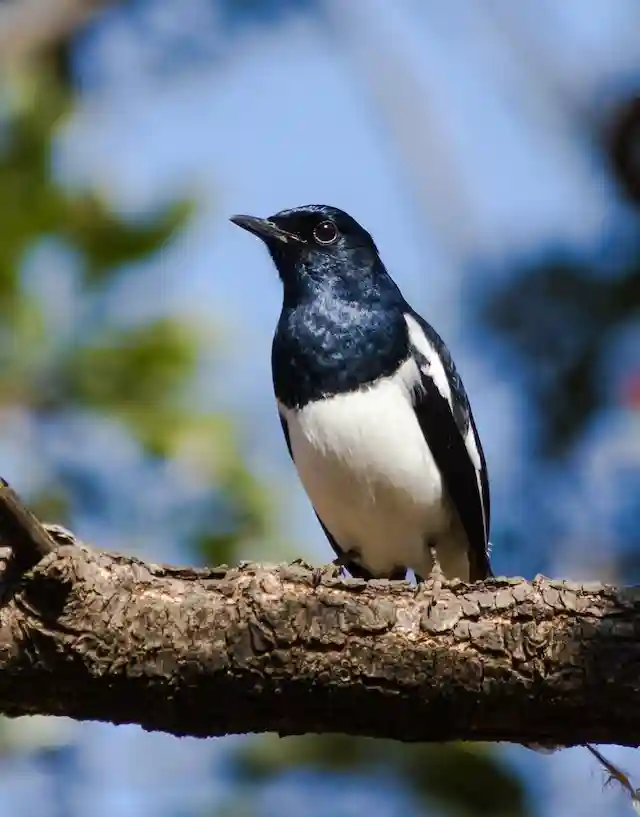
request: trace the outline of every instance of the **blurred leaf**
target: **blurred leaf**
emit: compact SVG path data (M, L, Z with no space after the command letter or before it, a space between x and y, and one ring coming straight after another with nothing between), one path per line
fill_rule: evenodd
M637 319L640 312L640 266L632 264L604 277L600 272L568 257L554 256L513 276L488 302L485 314L487 323L504 337L506 344L521 356L521 370L528 380L528 387L537 404L541 433L540 446L543 456L561 457L576 441L593 415L602 407L608 396L602 390L600 373L606 364L600 357L609 337L628 321Z
M175 203L151 222L146 224L138 220L134 226L116 220L100 200L92 196L86 196L70 204L64 231L69 240L84 251L87 261L87 276L89 280L101 282L105 276L114 272L119 265L133 262L145 257L161 248L176 231L184 227L193 212L193 203L185 201Z
M516 774L505 766L496 752L486 745L457 743L443 744L405 744L393 741L358 738L342 735L320 735L282 738L269 735L237 747L234 767L242 783L254 786L292 769L308 767L327 772L348 772L373 775L392 774L406 780L427 806L436 804L452 817L526 817L530 812L524 789Z
M103 304L118 276L137 274L130 266L157 253L176 231L185 227L193 211L192 202L178 201L151 218L128 221L118 217L96 191L82 192L65 189L52 178L50 164L51 141L73 106L70 64L65 46L56 46L55 52L12 81L7 97L10 101L0 125L0 210L3 214L3 229L0 235L0 405L29 414L35 434L51 434L63 426L73 439L73 428L117 420L138 448L139 459L148 463L146 474L170 460L176 465L173 474L196 486L201 510L189 508L190 524L176 524L176 535L193 548L204 547L206 557L235 561L234 550L243 539L260 539L268 529L268 505L261 486L244 465L233 419L198 404L190 394L203 340L192 320L173 316L122 328ZM76 452L66 459L42 464L56 488L29 500L51 520L62 515L71 522L75 513L108 514L110 480L80 462ZM50 305L23 287L24 262L44 238L70 249L64 263L75 264L74 295L81 304L69 313L78 316L78 326L64 326L64 334L51 337Z
M530 813L522 784L515 773L507 768L491 748L482 744L456 743L443 745L428 745L407 748L404 752L405 773L412 779L416 787L427 801L437 802L453 817L516 817Z
M29 505L30 510L45 522L54 522L66 526L71 523L69 499L65 492L53 486L47 486L47 488L39 493L34 499L30 500Z
M281 738L274 735L266 735L240 746L235 753L234 770L241 781L254 784L270 778L292 768L311 767L321 770L334 771L354 770L365 767L377 759L383 742L343 735L319 735Z
M186 324L170 318L161 318L147 324L125 329L110 328L99 337L72 352L65 362L66 376L70 398L85 404L130 417L135 424L139 424L141 433L149 433L144 427L166 422L166 418L158 419L157 413L164 405L175 403L177 396L193 375L198 352L196 335Z

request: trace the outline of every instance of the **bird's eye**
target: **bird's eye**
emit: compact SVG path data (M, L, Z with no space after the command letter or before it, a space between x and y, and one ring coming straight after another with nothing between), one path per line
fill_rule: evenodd
M317 225L314 229L313 233L313 237L317 243L325 245L334 243L337 239L339 234L336 226L334 222L329 220L325 220Z

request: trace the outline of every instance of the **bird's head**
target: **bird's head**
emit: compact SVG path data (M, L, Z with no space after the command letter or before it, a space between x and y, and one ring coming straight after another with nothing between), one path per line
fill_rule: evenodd
M329 286L343 293L357 296L369 293L388 278L371 235L352 217L340 209L325 205L308 205L281 211L266 219L243 215L232 216L231 221L259 237L266 245L277 268L285 290L285 297L299 298L305 293Z

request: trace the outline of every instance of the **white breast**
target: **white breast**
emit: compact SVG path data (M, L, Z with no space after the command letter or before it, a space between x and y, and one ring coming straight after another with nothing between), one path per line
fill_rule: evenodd
M434 542L445 576L468 578L467 540L446 493L440 472L425 441L413 409L410 389L418 377L416 365L410 358L393 377L380 379L365 389L311 403L299 411L278 407L287 421L293 458L303 485L318 515L344 551L355 550L361 554L360 563L374 575L384 576L397 567L409 567L423 576L429 575L432 565L427 545Z

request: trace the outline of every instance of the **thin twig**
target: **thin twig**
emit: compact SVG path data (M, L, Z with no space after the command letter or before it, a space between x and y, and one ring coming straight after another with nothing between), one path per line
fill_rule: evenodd
M638 811L640 804L640 800L639 791L634 788L626 774L610 761L591 744L586 744L585 748L597 759L604 768L609 777L608 784L614 780L620 784L629 793L634 808Z

